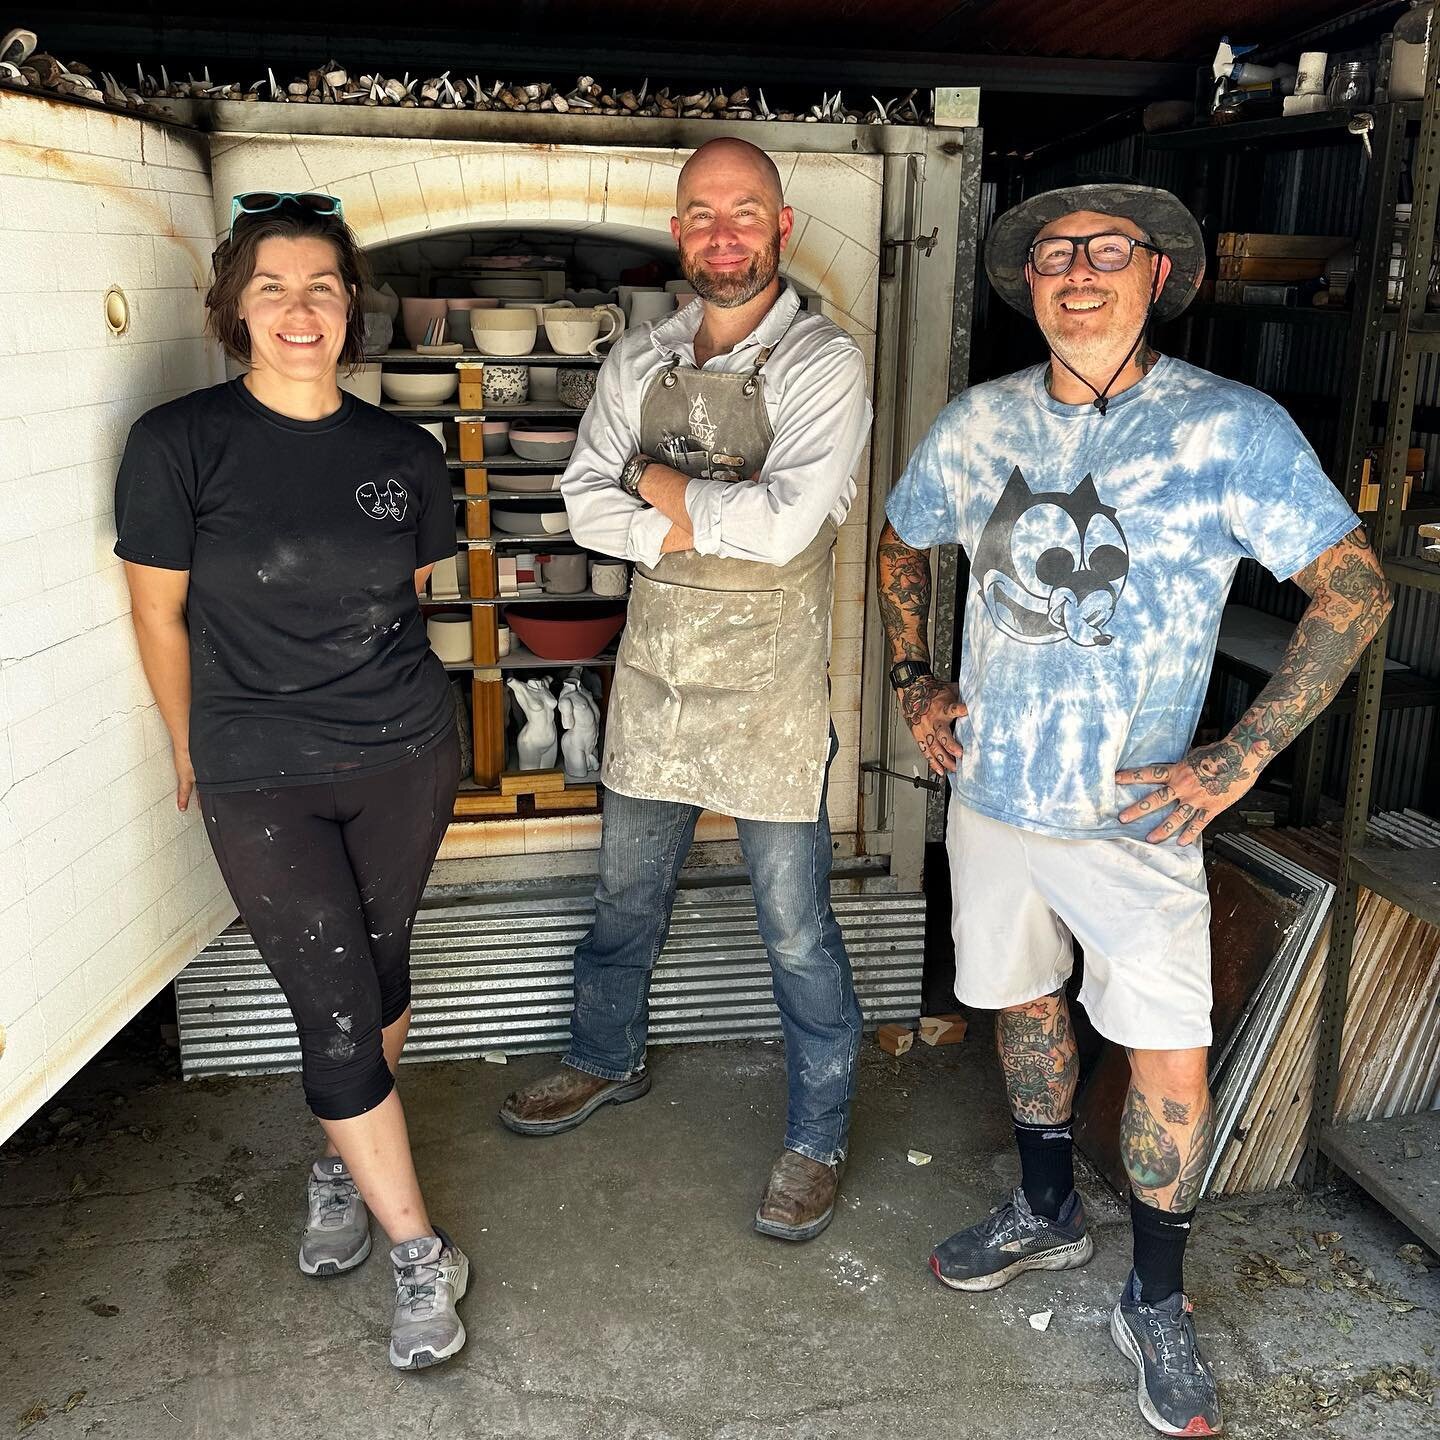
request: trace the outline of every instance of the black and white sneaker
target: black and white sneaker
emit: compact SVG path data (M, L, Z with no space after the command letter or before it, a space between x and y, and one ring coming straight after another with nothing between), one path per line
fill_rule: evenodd
M1190 1301L1179 1291L1155 1305L1140 1301L1138 1281L1133 1271L1110 1320L1113 1341L1138 1369L1138 1404L1144 1418L1161 1433L1173 1436L1210 1436L1222 1433L1222 1420L1214 1375L1199 1355Z
M1093 1244L1085 1230L1085 1215L1078 1192L1072 1192L1056 1221L1032 1213L1022 1188L1016 1187L1009 1200L993 1211L987 1219L958 1232L939 1244L930 1257L930 1268L941 1282L951 1288L970 1292L994 1290L1026 1270L1064 1270L1084 1265L1093 1255Z

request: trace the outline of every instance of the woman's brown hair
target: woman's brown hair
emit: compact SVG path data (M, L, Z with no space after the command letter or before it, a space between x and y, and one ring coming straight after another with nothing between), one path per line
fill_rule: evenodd
M241 363L251 363L249 328L239 314L240 301L255 272L258 247L269 238L301 239L314 236L330 241L336 250L338 272L349 294L345 340L338 364L350 373L365 361L363 295L370 278L369 266L354 233L339 217L315 215L295 207L283 206L274 211L255 216L241 216L226 239L214 250L212 259L214 278L205 298L208 331L220 342L229 356Z

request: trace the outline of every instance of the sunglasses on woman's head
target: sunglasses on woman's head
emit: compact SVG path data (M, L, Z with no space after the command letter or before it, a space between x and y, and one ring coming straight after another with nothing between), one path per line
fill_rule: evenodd
M290 205L319 217L331 217L343 220L343 206L339 197L313 192L249 192L232 197L231 234L240 218L263 215L285 206Z

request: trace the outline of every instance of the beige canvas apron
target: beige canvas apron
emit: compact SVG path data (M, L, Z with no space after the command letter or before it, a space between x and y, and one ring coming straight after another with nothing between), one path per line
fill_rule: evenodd
M738 818L779 821L815 821L819 815L829 736L827 672L836 526L828 519L807 549L783 566L683 552L664 555L655 567L637 567L609 708L602 781L629 796L690 803ZM773 347L766 347L749 373L727 374L680 367L677 359L651 378L641 402L640 433L642 451L694 478L719 478L743 485L759 472L774 438L763 399L761 370Z

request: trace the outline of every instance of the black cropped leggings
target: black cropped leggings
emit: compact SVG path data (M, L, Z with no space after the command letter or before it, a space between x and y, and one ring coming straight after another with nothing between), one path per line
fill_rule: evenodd
M265 790L201 793L202 813L221 872L261 955L285 994L298 1029L306 1100L317 1117L331 1121L358 1116L381 1104L394 1086L383 1053L381 1031L402 1016L410 1002L410 930L449 818L459 777L458 739L453 731L409 762L371 776Z

